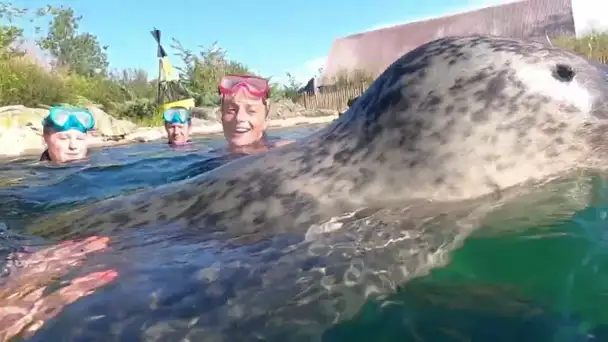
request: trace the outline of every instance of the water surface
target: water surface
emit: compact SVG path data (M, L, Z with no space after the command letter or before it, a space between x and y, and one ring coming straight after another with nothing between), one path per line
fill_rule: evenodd
M553 342L608 341L608 208L606 178L601 175L576 175L569 178L544 185L532 195L518 197L479 221L479 226L457 249L446 256L446 264L396 286L396 290L385 298L367 300L351 317L345 317L327 330L314 333L323 336L323 341L427 341L431 342L482 341ZM191 279L192 274L221 260L225 263L256 264L262 269L267 256L259 256L247 250L228 252L217 245L170 240L160 231L152 235L135 233L116 250L129 250L129 260L112 260L131 272L124 276L125 281L139 284L137 288L117 283L68 307L54 320L48 322L32 340L105 341L109 330L120 341L154 340L152 330L175 331L171 341L189 337L193 340L216 341L211 331L202 329L191 335L186 327L177 323L180 319L190 322L192 317L205 317L219 302L208 296L202 299L193 294L211 290L211 285L203 288ZM0 165L0 222L5 240L16 239L22 226L33 219L54 211L68 210L75 206L196 176L231 160L213 151L225 144L220 136L196 138L191 147L171 149L162 141L95 150L88 162L68 166L52 167L33 160L22 160ZM222 283L224 293L233 292L259 281L241 267L225 268L235 283ZM317 127L272 130L271 136L296 140L314 131ZM159 290L164 285L164 310L149 312L149 294ZM308 340L288 331L275 341ZM110 302L119 295L130 299L129 304ZM95 321L87 321L84 316L90 314L105 316ZM252 331L257 328L242 326L234 330ZM457 222L443 222L444 227L456 226ZM374 230L390 229L379 225Z

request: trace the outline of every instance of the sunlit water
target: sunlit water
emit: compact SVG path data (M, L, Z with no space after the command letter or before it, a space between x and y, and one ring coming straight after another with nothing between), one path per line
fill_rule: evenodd
M354 313L321 332L312 332L326 341L427 341L431 342L482 341L553 342L608 341L608 185L602 176L581 174L547 183L526 195L517 196L498 206L491 204L474 220L466 221L476 228L443 259L445 264L428 271L412 272L416 277L395 287L388 296L374 299L353 298L343 305L354 305ZM121 278L139 285L135 288L117 282L69 306L55 319L48 322L31 340L108 341L170 340L175 341L222 341L221 337L208 328L189 333L198 323L213 327L212 311L231 293L236 298L241 290L262 280L251 275L252 263L260 273L272 274L263 263L272 256L257 254L254 249L226 250L212 243L200 244L164 239L162 231L153 236L135 235L115 249L118 256L121 250L130 249L129 260L113 260L125 263ZM53 211L69 210L74 205L103 199L192 177L231 161L210 151L223 146L221 137L195 139L192 148L172 149L161 142L115 147L94 152L90 162L64 167L50 167L29 159L0 165L0 217L6 253L10 249L22 226L33 219ZM378 220L372 212L351 220L351 227L368 226L351 231L380 234L383 230L397 232L408 214L397 215L393 212ZM229 265L216 276L221 290L192 281L192 274L219 261ZM429 221L418 228L429 234L441 230L462 231L462 221L448 218ZM315 127L273 131L270 135L286 139L300 138L313 131ZM159 293L160 278L171 278L175 285L165 287L156 305L163 308L150 313L150 293ZM273 341L306 341L308 335L288 331L275 334ZM232 326L232 330L255 331L266 323L261 321ZM411 242L394 242L392 249L425 249ZM129 304L110 301L118 295L129 298ZM277 265L278 272L303 265ZM95 321L85 319L83 315L102 317ZM310 319L310 313L302 312L301 320ZM284 284L275 284L278 297ZM204 300L196 296L196 292L205 292ZM257 341L254 335L249 335L245 340ZM329 273L331 264L323 267ZM384 256L387 264L394 261ZM209 295L212 290L222 295ZM485 206L481 201L474 208ZM372 259L363 255L360 260Z

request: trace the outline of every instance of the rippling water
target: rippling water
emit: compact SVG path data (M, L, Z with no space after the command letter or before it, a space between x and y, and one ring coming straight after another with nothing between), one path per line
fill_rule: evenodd
M144 144L128 145L94 150L89 161L65 166L51 166L31 158L0 164L0 217L5 220L20 220L79 204L96 201L137 190L156 186L192 177L219 166L235 157L221 155L214 151L226 146L222 137L217 135L193 140L190 146L172 148L168 147L164 140ZM305 127L269 131L269 139L295 139L306 135L319 127Z
M388 296L367 300L353 296L340 303L351 313L325 331L311 333L323 337L323 341L427 341L431 342L482 341L554 342L608 341L608 266L608 184L604 175L579 173L530 188L503 202L481 201L468 207L485 208L481 215L472 219L471 212L458 217L436 215L415 229L429 235L464 230L453 228L464 223L477 228L452 250L437 245L421 254L430 238L403 238L409 211L374 211L350 218L346 230L333 232L345 236L353 232L379 235L383 232L399 232L401 239L390 239L392 246L368 252L380 255L373 260L383 260L389 270L406 249L411 256L424 256L415 265L441 265L429 271L404 263L399 271L417 276L410 281L401 283ZM107 341L169 340L222 341L210 328L196 330L194 316L211 326L218 316L209 314L224 296L238 298L240 290L267 280L273 270L264 270L264 262L273 256L258 254L253 250L225 250L213 244L164 240L162 231L153 236L134 235L133 242L125 241L116 251L114 263L123 263L122 283L114 284L64 309L57 319L49 321L31 340ZM30 159L0 165L0 219L3 223L3 235L8 241L29 221L51 211L67 210L76 205L192 177L230 160L208 152L224 145L219 137L197 139L191 149L171 149L160 142L118 147L96 151L89 163L64 167L48 167ZM209 270L219 259L227 266L214 276L221 289L195 282L191 275L201 269ZM177 285L163 289L164 298L157 303L163 310L150 311L150 293L158 293L162 277L172 279ZM271 135L287 139L298 138L311 132L314 127L275 131ZM273 341L309 341L309 335L288 331L275 334ZM280 300L284 284L269 284L270 288L260 300ZM238 324L230 329L251 332L243 341L258 340L252 332L263 328ZM290 272L298 260L292 265L272 264L275 272ZM305 320L316 314L302 311L291 318ZM267 277L262 279L251 276L252 264ZM120 259L120 250L130 250L128 260ZM129 303L114 303L111 298L129 298ZM352 238L361 245L375 238ZM85 320L85 315L103 317L95 321ZM361 260L372 260L369 254L360 256ZM331 272L331 265L324 265L325 272ZM205 292L206 296L198 298L197 292ZM451 253L442 256L443 249Z

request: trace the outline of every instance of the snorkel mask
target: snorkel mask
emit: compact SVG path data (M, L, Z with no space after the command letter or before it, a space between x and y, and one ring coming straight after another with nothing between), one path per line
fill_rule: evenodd
M166 109L163 113L163 119L166 124L185 124L191 122L191 111L184 107L174 107Z
M267 80L263 78L253 76L235 75L227 75L222 78L218 86L218 91L220 95L231 95L237 92L239 88L244 88L253 96L267 98L270 96L270 88Z
M77 108L60 106L54 106L50 108L48 116L42 120L43 127L51 127L60 132L74 129L84 133L92 129L95 125L95 121L93 116L89 110L81 108Z

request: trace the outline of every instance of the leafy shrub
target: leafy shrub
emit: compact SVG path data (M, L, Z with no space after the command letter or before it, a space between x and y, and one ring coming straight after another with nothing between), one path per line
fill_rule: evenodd
M141 98L139 99L131 100L121 104L117 105L113 113L118 118L134 121L142 125L153 126L161 126L163 123L162 119L159 114L158 116L156 104L152 99Z
M62 80L53 73L46 70L39 65L24 58L13 58L9 59L0 59L0 106L19 104L32 107L43 105L51 105L57 103L66 102L70 100L70 95L69 91Z
M72 94L81 96L96 104L101 104L105 110L111 110L119 104L132 99L125 87L109 79L97 76L95 77L88 77L77 75L70 75L66 77L67 87Z

